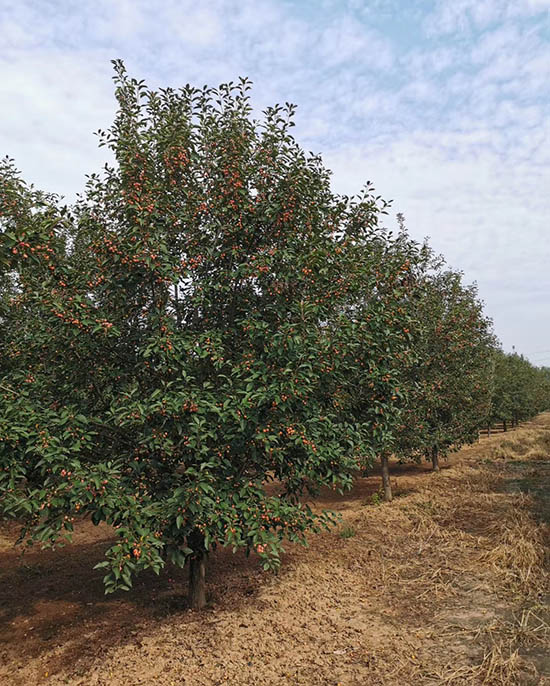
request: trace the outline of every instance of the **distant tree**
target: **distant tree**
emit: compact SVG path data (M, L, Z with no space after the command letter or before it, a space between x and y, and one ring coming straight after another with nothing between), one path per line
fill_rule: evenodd
M495 354L494 369L494 386L492 399L491 422L502 422L505 432L510 423L514 425L520 422L531 418L540 412L550 407L550 395L548 391L548 373L543 369L535 367L524 357L516 353L508 354L499 349Z
M461 274L444 268L442 260L432 258L432 265L419 280L417 292L418 296L411 304L415 314L416 324L412 332L412 345L416 362L406 380L409 401L404 416L397 453L401 459L431 459L435 471L439 470L439 458L477 438L479 427L484 424L490 410L492 379L492 357L495 340L491 330L491 321L485 316L475 286L463 286Z
M417 368L419 352L416 348L414 332L417 324L417 302L422 296L422 283L432 255L426 244L422 245L410 240L401 217L399 232L397 236L380 244L379 262L390 276L382 278L382 271L375 271L376 281L370 288L365 289L364 298L369 307L382 307L386 313L382 320L385 338L383 345L375 355L371 344L363 350L364 360L360 357L361 365L349 365L356 380L349 386L355 399L358 416L363 417L374 409L378 415L371 423L373 428L371 445L372 453L365 462L367 467L374 457L380 460L385 501L393 500L389 468L390 457L398 452L403 441L405 422L409 419L407 412L413 401L415 390L410 383L411 376ZM363 379L360 375L362 368L367 373Z
M550 367L537 367L536 372L537 380L535 394L535 407L537 413L550 410Z
M512 367L509 356L500 350L496 350L494 357L494 381L491 405L491 412L488 424L488 432L493 422L502 422L505 427L507 422L512 421L514 414L514 409L513 396L515 392L515 382L513 378Z

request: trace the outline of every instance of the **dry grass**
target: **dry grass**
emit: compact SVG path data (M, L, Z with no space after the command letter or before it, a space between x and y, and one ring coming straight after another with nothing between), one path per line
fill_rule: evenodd
M536 428L522 428L517 431L512 432L509 437L503 438L500 435L493 443L488 452L489 456L494 459L514 459L537 460L550 460L550 430L546 427L536 426Z
M483 643L486 647L480 664L454 669L450 668L440 675L442 684L453 686L461 684L478 684L492 686L509 686L515 684L539 684L541 676L534 664L520 654L520 650L534 646L548 647L550 638L550 625L540 616L545 608L535 607L523 610L519 616L514 616L513 621L496 620L482 626L473 633L472 639Z
M40 589L50 582L55 589L67 581L66 566L35 556L24 563L41 567L40 576L25 574L22 600L6 633L0 636L0 683L9 685L48 684L131 686L209 686L218 684L275 686L290 684L306 686L438 686L506 686L550 683L550 669L543 657L550 654L550 612L545 599L550 591L546 550L550 528L533 518L534 498L508 488L510 480L517 478L518 462L531 463L549 447L550 414L543 416L527 427L488 438L458 453L440 473L432 474L423 466L394 466L397 497L392 504L375 504L380 480L375 476L359 480L354 491L342 497L327 491L316 506L334 509L343 517L338 529L312 538L310 550L289 546L280 576L262 574L258 560L221 551L213 556L209 578L210 606L204 614L186 611L178 592L154 580L142 583L135 591L104 603L85 591L90 559L71 559L78 589L78 625L73 632L66 616L75 610L62 594L40 599ZM62 622L52 639L35 641L31 632L22 643L17 627L41 626L46 605L49 613L47 628ZM13 604L22 576L17 570L4 576L8 605ZM94 532L82 531L81 540L100 554ZM161 600L171 610L158 612ZM71 555L69 547L57 555Z
M494 539L497 543L484 557L485 561L491 564L498 575L503 577L502 582L513 587L518 587L525 595L530 596L546 585L548 577L544 564L545 552L544 548L543 531L545 527L535 524L531 518L518 506L510 519L495 526L496 529Z

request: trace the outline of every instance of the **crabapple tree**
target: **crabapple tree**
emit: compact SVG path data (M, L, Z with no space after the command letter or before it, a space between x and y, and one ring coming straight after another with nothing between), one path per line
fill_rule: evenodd
M419 459L424 456L431 460L435 471L439 470L439 458L477 438L479 427L483 425L489 413L492 387L492 357L495 343L490 321L485 315L475 287L463 285L461 273L446 269L442 259L433 257L419 283L415 299L410 304L414 311L415 325L412 333L415 364L410 368L406 386L408 390L408 406L403 415L404 421L400 428L400 437L398 455L401 459Z
M277 568L283 540L305 542L306 533L331 524L331 513L312 511L306 500L323 486L346 488L363 460L386 449L396 418L389 405L398 392L394 377L395 358L409 350L409 334L397 308L407 289L407 247L397 259L385 260L383 246L393 241L378 225L387 205L368 186L355 200L333 194L329 174L318 157L304 152L291 136L293 105L269 107L259 121L252 118L248 80L213 88L152 91L127 75L123 63L114 61L118 112L110 130L98 132L100 144L111 148L116 163L89 177L83 196L69 209L57 197L40 194L23 182L8 159L2 165L0 264L17 288L11 297L11 322L2 344L9 360L1 381L0 506L4 514L23 521L22 538L52 546L72 531L75 518L85 516L113 527L116 538L102 563L107 591L130 588L134 574L148 567L158 572L167 561L190 568L189 602L194 608L204 606L206 557L216 545L257 551L266 568Z

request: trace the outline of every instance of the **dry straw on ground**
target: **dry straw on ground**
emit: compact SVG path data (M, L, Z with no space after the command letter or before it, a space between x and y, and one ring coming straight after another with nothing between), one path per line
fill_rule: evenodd
M210 606L204 613L189 612L183 600L184 573L172 569L159 579L143 576L132 593L103 598L100 576L92 570L111 532L82 523L74 546L54 554L34 551L22 558L9 546L15 533L8 528L0 541L4 629L0 629L0 683L22 686L27 684L202 686L218 684L272 686L297 683L304 686L435 685L475 685L550 684L550 628L548 558L549 526L541 520L540 501L516 487L519 473L524 482L537 485L548 474L538 468L550 460L550 417L547 413L523 428L487 438L457 454L438 474L431 474L425 465L394 465L397 498L390 504L379 504L379 476L361 479L349 494L324 493L316 506L332 508L342 515L340 527L311 539L310 550L289 546L280 575L262 574L258 560L221 551L212 556L209 578Z

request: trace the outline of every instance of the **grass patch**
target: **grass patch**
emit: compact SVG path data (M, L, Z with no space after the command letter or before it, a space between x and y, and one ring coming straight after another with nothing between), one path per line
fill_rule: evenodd
M356 536L356 531L354 527L350 526L345 526L347 527L342 528L339 533L340 538L345 539L351 538Z

